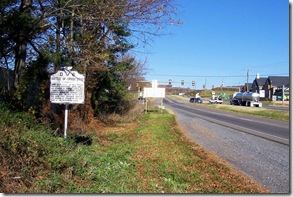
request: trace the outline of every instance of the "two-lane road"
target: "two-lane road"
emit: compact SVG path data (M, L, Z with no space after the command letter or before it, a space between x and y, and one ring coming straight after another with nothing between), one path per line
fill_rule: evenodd
M274 193L290 193L290 166L289 157L290 153L289 138L289 122L276 121L237 114L201 107L200 104L195 106L186 102L182 102L167 98L164 98L164 106L175 113L178 124L184 130L186 134L191 140L200 145L207 150L212 152L228 162L237 169L251 177L258 182L270 189Z
M165 104L177 109L192 113L193 115L201 118L205 120L235 129L244 132L264 138L277 142L284 144L289 145L289 136L290 138L289 129L289 123L282 121L272 120L244 115L210 109L198 106L196 107L191 107L191 105L187 103L183 103L169 98L165 98L164 101Z

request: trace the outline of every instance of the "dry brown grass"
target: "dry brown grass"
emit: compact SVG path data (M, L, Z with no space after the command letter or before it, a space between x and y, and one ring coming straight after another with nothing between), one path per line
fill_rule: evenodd
M239 188L241 190L251 190L251 193L270 193L271 191L254 180L253 178L246 175L236 169L229 163L213 153L203 148L198 144L194 142L186 136L186 131L176 125L176 129L182 134L181 140L186 142L186 144L190 144L190 148L194 151L194 155L199 157L203 159L204 167L195 165L189 169L190 171L194 170L198 170L200 168L202 173L205 177L203 178L215 180L210 184L205 186L207 190L211 191L216 187L222 188L223 192L227 186L225 181L222 182L218 180L211 176L211 171L215 171L222 180L229 180L231 185L235 189ZM206 128L202 128L200 129L206 130Z
M173 192L175 191L180 192L194 193L271 193L268 189L258 183L251 178L238 171L227 162L220 158L216 155L204 149L186 136L186 132L179 127L178 124L170 122L165 122L160 119L155 121L153 116L151 121L148 120L140 124L139 138L136 139L138 146L134 157L137 161L137 166L136 166L140 179L143 180L143 189L146 191L152 187L151 183L156 183L161 192ZM184 186L179 183L174 182L173 189L166 187L164 180L171 180L163 173L172 174L179 179L185 179L188 183ZM166 133L161 135L166 135L166 137L161 137L159 133L166 128ZM198 128L202 129L206 128Z
M87 131L94 131L96 134L94 145L90 147L84 146L79 146L71 152L63 145L57 146L63 140L47 135L47 130L44 130L43 135L39 136L38 128L31 135L36 138L27 137L27 144L37 150L31 153L48 152L52 152L61 153L56 158L52 155L46 159L54 158L52 161L52 167L58 157L69 167L55 171L64 179L50 179L49 182L53 184L57 181L64 180L74 181L74 187L71 185L64 186L63 183L52 191L43 186L35 190L30 188L33 183L29 181L41 181L50 176L53 170L50 163L37 155L27 154L19 155L15 157L3 154L4 150L0 146L0 163L5 164L0 166L0 185L5 192L38 191L50 192L71 191L77 191L76 187L93 189L89 191L102 191L97 188L100 184L98 177L96 182L86 176L81 178L73 173L72 164L81 174L84 169L86 174L92 168L80 167L76 161L85 155L88 159L88 165L94 167L102 165L104 161L98 159L98 155L103 155L106 160L119 163L124 160L131 164L131 168L125 168L125 172L115 171L113 172L109 171L103 172L104 168L97 168L101 174L111 179L109 191L153 193L165 192L176 193L229 193L233 192L246 193L270 193L267 189L254 181L249 177L234 169L225 161L213 154L205 150L197 144L193 142L186 136L186 132L181 129L176 122L173 115L166 113L155 112L146 114L147 115L135 121L121 120L112 124L107 124L96 119L92 119L88 125L83 125ZM9 121L6 125L0 125L0 130L4 130L9 126L10 129L16 129L28 127L28 122L23 122L27 124L16 125ZM27 167L32 169L29 179L17 178L21 175L12 172L22 171L22 167ZM73 163L67 164L63 158L65 149L66 155L74 154ZM122 190L117 190L119 183L124 184L128 183L127 187ZM37 139L44 137L38 141L42 144L42 149L39 148L41 144L37 144ZM11 131L9 139L13 137L15 132ZM42 172L39 168L41 166L46 167ZM16 149L12 151L19 154L19 149ZM18 161L23 161L20 167ZM131 113L130 118L135 117ZM22 144L18 148L24 148ZM18 136L20 140L23 137ZM14 142L18 143L19 139ZM117 156L118 160L114 160Z

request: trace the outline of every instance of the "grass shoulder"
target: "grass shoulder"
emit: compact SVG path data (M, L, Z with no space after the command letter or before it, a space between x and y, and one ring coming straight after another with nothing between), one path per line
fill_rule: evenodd
M267 190L246 176L232 168L230 165L212 153L208 152L198 145L187 138L184 133L178 126L174 115L165 111L162 113L150 113L145 116L144 121L142 121L138 130L140 136L137 140L136 157L138 157L137 164L139 168L140 176L144 182L145 188L152 188L149 192L155 191L156 192L179 193L255 193L269 192Z
M0 162L1 178L0 190L4 193L268 193L268 190L234 169L221 159L203 149L198 145L191 142L177 126L175 116L164 110L156 112L147 113L134 122L120 123L113 126L106 125L102 126L92 125L94 129L92 132L78 136L68 133L68 139L66 140L55 132L49 129L44 125L40 125L31 117L24 113L12 112L0 105L0 127L1 131L0 154L1 158ZM76 139L91 139L91 143L82 143Z

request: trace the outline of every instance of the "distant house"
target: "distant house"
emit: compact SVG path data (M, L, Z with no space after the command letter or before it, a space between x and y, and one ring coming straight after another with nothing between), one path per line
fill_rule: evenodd
M256 92L262 95L264 95L260 97L268 98L272 99L273 94L274 95L281 96L282 94L282 89L284 84L285 94L285 95L289 95L290 81L289 76L270 76L266 78L255 78L255 79L252 84L250 91L252 92Z
M251 92L255 92L260 93L260 90L263 90L265 84L267 80L267 78L255 78L255 79L252 84L251 91Z
M290 80L289 76L269 76L266 81L264 87L265 93L265 97L268 98L272 98L272 96L281 91L284 85L285 93L285 95L289 94L290 84Z

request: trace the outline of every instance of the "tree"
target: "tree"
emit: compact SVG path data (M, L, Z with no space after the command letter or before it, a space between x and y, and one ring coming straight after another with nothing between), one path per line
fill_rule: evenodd
M69 1L65 0L24 0L18 1L6 0L1 2L2 7L1 9L0 28L1 37L0 44L6 48L1 51L1 60L7 64L11 64L11 59L14 59L14 65L10 67L14 68L14 86L19 89L25 89L30 86L21 79L29 79L25 77L25 73L35 73L37 80L39 76L45 76L39 72L33 72L32 70L42 68L41 70L46 69L48 65L52 70L56 71L63 66L71 66L76 70L86 75L86 107L91 106L96 109L102 105L95 105L93 100L98 99L98 103L102 103L104 95L107 95L107 102L113 107L122 101L127 89L127 85L131 80L132 77L143 73L144 66L142 62L136 61L134 57L129 56L128 52L139 42L146 43L151 36L159 35L159 32L164 26L177 23L173 20L172 16L176 10L172 4L171 0L147 0L143 1L139 0L73 0ZM25 87L20 85L25 83Z
M140 41L145 41L148 36L157 35L157 30L167 24L174 23L174 21L170 16L175 10L172 6L170 1L166 0L154 0L140 1L136 0L102 1L93 1L89 0L85 1L71 1L68 3L59 3L58 7L52 8L52 17L57 18L49 21L55 21L56 25L53 25L58 33L55 37L57 47L59 42L63 44L60 48L66 49L63 60L67 59L65 62L86 75L86 104L89 105L95 103L89 101L97 99L103 99L96 96L103 95L105 91L109 91L110 88L115 89L114 85L120 87L121 83L113 83L114 81L119 82L123 76L118 77L117 73L113 73L121 66L123 58L128 51L135 45L130 43L128 38L135 36ZM125 67L127 70L120 71L124 77L135 67ZM125 92L126 90L126 82L123 86ZM107 94L111 97L115 94ZM109 86L105 85L107 80ZM144 35L142 40L140 35ZM57 64L54 69L58 68ZM141 64L136 65L141 67ZM58 47L56 51L58 54Z
M121 114L126 111L130 109L131 105L129 101L126 97L126 91L128 87L136 78L142 74L140 71L143 65L136 61L134 57L128 56L123 56L120 61L116 59L112 61L113 66L108 70L103 71L98 74L95 78L99 78L99 83L95 86L92 98L92 104L94 107L96 115L108 113L116 113Z

